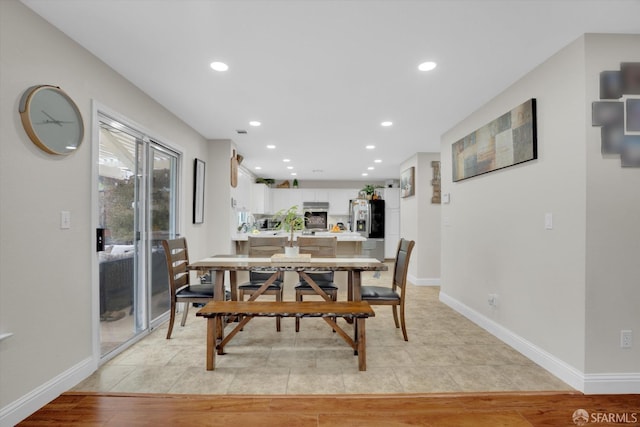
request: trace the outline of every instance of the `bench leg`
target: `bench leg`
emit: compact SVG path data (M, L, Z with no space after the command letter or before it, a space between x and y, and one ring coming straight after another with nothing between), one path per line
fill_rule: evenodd
M359 370L362 371L366 371L366 345L365 322L366 318L356 318L357 332L357 347Z
M218 316L207 318L207 334L206 357L206 370L215 370L215 347L218 331Z

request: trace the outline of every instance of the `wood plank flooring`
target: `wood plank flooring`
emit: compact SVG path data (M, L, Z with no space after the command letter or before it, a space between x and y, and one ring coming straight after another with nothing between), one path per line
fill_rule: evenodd
M67 392L62 395L20 423L20 427L61 425L70 427L101 426L107 427L138 426L313 426L317 427L358 426L492 426L575 426L573 415L576 410L583 409L589 413L589 425L608 426L640 426L640 395L584 395L578 392L561 393L555 392L424 394L315 396L179 395L92 393Z

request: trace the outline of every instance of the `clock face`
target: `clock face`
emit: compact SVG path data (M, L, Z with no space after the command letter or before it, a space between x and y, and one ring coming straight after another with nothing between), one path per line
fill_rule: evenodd
M79 147L83 139L84 129L81 115L75 103L62 91L58 88L53 86L37 86L26 91L21 102L20 114L26 131L34 143L47 152L53 154L70 154Z

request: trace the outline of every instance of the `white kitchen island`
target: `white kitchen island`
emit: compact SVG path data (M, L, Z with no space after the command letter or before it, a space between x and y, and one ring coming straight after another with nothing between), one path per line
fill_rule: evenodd
M358 233L345 231L343 232L317 232L313 235L304 235L310 237L337 237L337 255L360 255L362 251L362 242L368 240ZM268 237L271 236L290 236L289 232L279 231L261 231L258 233L236 233L231 236L235 244L236 254L248 254L248 236ZM294 241L299 236L303 235L300 231L294 234Z

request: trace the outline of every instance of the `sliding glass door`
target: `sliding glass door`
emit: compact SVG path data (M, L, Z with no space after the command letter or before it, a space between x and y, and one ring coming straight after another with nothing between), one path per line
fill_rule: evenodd
M98 223L104 234L104 250L99 252L100 302L100 344L102 358L117 351L156 324L169 309L169 297L166 266L161 240L176 236L177 223L179 154L168 147L155 141L133 127L99 113Z

